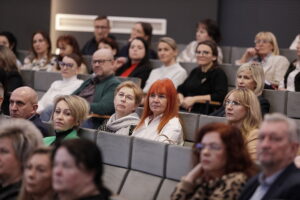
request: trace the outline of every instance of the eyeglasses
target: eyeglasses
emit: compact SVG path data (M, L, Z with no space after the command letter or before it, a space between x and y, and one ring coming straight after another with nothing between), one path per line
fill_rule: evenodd
M195 52L197 56L198 55L206 56L211 54L211 52L207 51L197 51Z
M117 96L121 98L124 98L125 96L125 99L130 101L134 101L134 97L131 95L126 95L122 92L118 93L117 92Z
M107 29L109 27L107 26L96 26L93 28L98 29Z
M271 40L263 39L262 40L258 39L259 40L255 40L254 43L257 44L261 43L266 44L271 42Z
M61 62L62 61L58 62L60 67L62 67L62 68L66 66L66 67L71 68L75 65L73 63L69 63Z
M109 62L113 60L110 59L104 60L98 59L100 60L92 60L92 64L94 65L99 64L101 65L105 63L105 62Z
M236 106L241 105L241 103L237 101L227 99L227 101L226 99L224 103L226 107L228 105Z
M196 152L200 152L206 148L209 150L214 151L219 151L223 148L220 144L212 143L206 144L202 143L199 143L195 144L195 150Z

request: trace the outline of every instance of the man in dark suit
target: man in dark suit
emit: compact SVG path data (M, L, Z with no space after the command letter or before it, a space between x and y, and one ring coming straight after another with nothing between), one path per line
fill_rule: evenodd
M257 158L261 166L262 171L256 176L249 180L241 194L238 200L269 200L273 199L280 200L300 200L300 170L295 166L294 161L299 148L299 131L297 130L297 126L294 120L290 119L283 115L275 112L274 114L266 115L261 127L259 131L257 149Z
M12 93L10 99L9 106L10 116L14 118L21 118L29 120L39 129L44 137L49 136L49 134L48 130L39 117L39 114L36 113L38 106L38 96L36 92L36 91L29 87L25 86L15 89Z

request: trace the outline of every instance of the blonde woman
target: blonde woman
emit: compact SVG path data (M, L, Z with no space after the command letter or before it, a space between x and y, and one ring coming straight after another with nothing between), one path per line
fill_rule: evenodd
M248 89L234 89L227 94L224 101L226 117L228 121L228 123L240 129L244 137L246 143L248 147L249 152L252 158L255 158L256 150L257 131L260 125L262 118L260 109L260 105L256 95L252 91Z
M265 80L266 88L271 89L276 89L281 81L284 79L284 75L289 67L289 61L284 57L279 55L279 49L278 44L276 38L274 34L270 32L259 32L255 37L254 44L255 42L255 47L251 47L246 50L241 59L236 61L236 65L240 65L250 61L254 61L258 62L262 64L265 75Z

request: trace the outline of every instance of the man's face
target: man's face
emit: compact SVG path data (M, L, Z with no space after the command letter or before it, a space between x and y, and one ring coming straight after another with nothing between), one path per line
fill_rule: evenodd
M263 168L268 169L275 169L279 170L284 168L291 163L298 149L298 145L290 140L288 132L288 125L284 122L280 121L278 122L263 122L261 127L259 131L259 138L257 146L257 157Z
M99 40L108 36L110 29L109 25L108 20L104 19L100 19L102 20L98 20L94 21L94 34L97 41L99 41Z
M99 50L94 53L92 60L93 69L94 73L98 76L104 76L104 77L113 73L113 62L114 62L112 54L109 54L110 51L108 50Z
M16 91L11 94L9 108L11 117L28 119L29 118L33 115L35 114L37 106L36 104L33 104L30 98L26 92L22 91Z

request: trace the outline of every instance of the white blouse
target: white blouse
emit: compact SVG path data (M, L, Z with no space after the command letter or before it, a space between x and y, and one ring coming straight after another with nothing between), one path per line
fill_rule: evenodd
M146 118L143 126L142 126L133 132L133 136L147 139L171 144L183 145L184 142L183 137L183 133L182 126L178 118L176 117L172 118L163 128L160 133L157 132L157 128L161 120L162 116L163 115L159 115L151 121L149 116Z
M289 91L295 91L295 81L294 83L296 75L300 72L300 61L298 61L295 66L297 67L291 72L290 73L288 76L287 81L287 88L285 88Z

